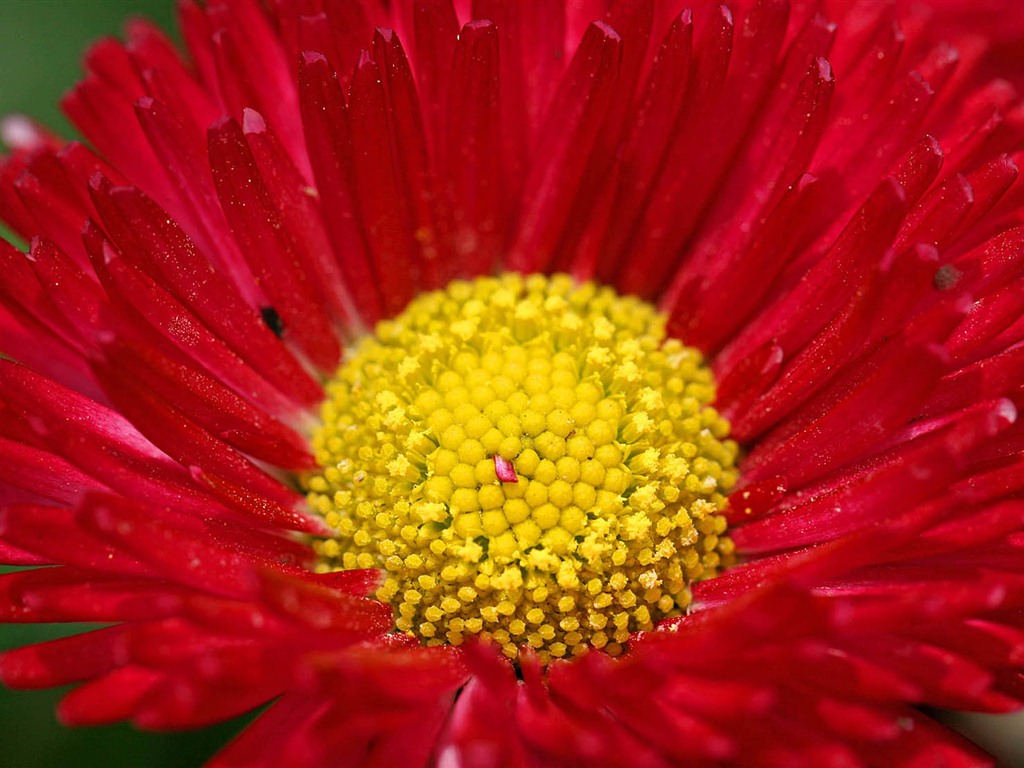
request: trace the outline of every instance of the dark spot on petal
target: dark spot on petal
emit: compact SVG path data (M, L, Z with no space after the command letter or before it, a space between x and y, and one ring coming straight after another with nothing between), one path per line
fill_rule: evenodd
M935 288L942 291L946 291L952 289L959 281L963 274L956 267L951 264L946 264L939 268L934 275L933 282Z
M260 309L262 319L269 329L279 338L283 337L285 327L283 322L277 311L271 306L265 306Z

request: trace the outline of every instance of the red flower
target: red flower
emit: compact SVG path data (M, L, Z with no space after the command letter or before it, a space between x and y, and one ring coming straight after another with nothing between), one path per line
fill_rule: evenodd
M1014 159L1024 150L1024 15L1015 3L697 3L692 13L673 2L361 2L181 3L187 65L154 27L131 23L127 43L99 42L87 57L88 73L63 106L94 147L61 143L21 118L4 124L11 152L0 169L0 215L31 244L28 255L0 242L0 559L33 568L0 576L0 617L7 622L99 621L112 627L4 654L0 680L24 688L78 683L59 708L67 724L131 721L146 728L194 728L273 702L214 765L962 765L986 764L986 757L916 707L1011 711L1024 701L1024 434L1015 414L1024 394L1024 199ZM691 610L631 636L623 656L595 650L548 664L525 648L514 665L485 643L426 645L396 627L377 569L323 572L309 539L332 534L297 490L316 466L310 440L326 380L354 341L428 289L503 270L573 274L658 303L671 334L705 351L718 381L717 405L745 452L726 514L740 564L694 586ZM529 477L496 453L489 459L503 484L526 488Z

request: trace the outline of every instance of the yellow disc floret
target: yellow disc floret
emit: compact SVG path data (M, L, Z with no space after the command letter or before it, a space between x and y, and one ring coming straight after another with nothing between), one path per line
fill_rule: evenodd
M616 654L632 633L685 610L690 601L689 585L731 563L733 550L721 512L736 475L737 444L727 439L729 424L709 405L714 397L714 381L699 352L665 336L663 317L643 301L561 275L551 277L507 275L451 284L445 291L420 296L399 316L383 323L350 354L330 384L313 444L320 472L304 479L310 504L336 533L313 544L322 570L381 568L386 575L376 597L395 607L397 629L420 637L427 645L459 644L474 634L489 637L514 659L523 645L534 648L543 660L577 654L592 646Z

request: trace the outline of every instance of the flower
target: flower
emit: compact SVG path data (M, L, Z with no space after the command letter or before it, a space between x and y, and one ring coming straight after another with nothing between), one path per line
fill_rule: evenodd
M214 765L416 765L985 764L986 756L921 713L920 705L1000 712L1021 707L1024 642L1024 461L1016 408L1022 397L1022 197L1014 158L1024 149L1022 15L1013 3L788 4L560 3L348 3L182 3L188 67L157 29L135 21L125 43L99 42L64 107L94 147L58 141L24 118L7 119L2 133L11 151L0 170L0 215L30 243L28 254L1 244L0 559L30 568L0 577L0 616L7 622L97 621L110 627L4 654L0 679L13 688L76 684L58 712L67 724L130 721L151 729L193 728L271 703ZM639 300L657 302L671 341Z

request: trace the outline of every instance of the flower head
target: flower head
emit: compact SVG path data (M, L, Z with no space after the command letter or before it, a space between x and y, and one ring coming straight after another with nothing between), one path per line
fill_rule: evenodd
M0 618L9 622L97 621L111 626L0 656L0 680L15 688L75 684L59 712L72 725L128 720L153 729L196 727L270 704L214 765L546 765L985 764L986 756L921 713L920 705L1003 712L1021 707L1024 640L1024 462L1018 413L1024 357L1024 206L1015 160L1024 148L1024 17L1015 4L706 2L447 2L182 2L183 57L149 24L131 23L125 43L99 42L63 106L91 144L63 143L22 117L4 122L0 215L29 245L0 244L0 559L30 568L0 576Z

